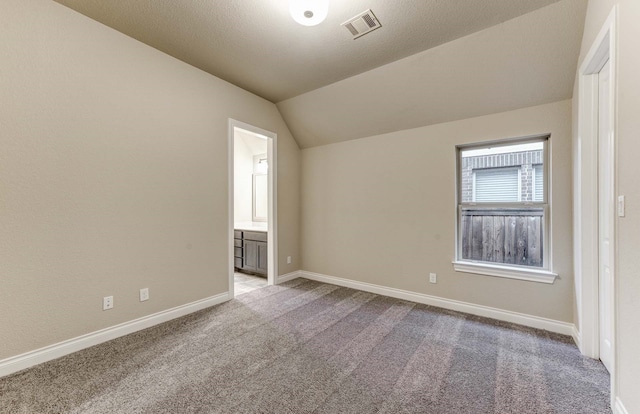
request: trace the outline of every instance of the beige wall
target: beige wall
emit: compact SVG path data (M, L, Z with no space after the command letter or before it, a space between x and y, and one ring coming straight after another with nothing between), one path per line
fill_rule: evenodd
M563 321L571 322L573 317L571 232L571 101L562 101L552 104L409 130L302 150L302 222L303 268L308 271L401 289ZM553 285L455 272L453 268L456 213L455 201L456 173L455 145L551 132L552 204L554 270L561 276ZM438 284L428 282L428 272L438 273Z
M0 359L11 356L223 292L228 291L228 164L227 155L229 117L278 133L279 272L298 270L299 150L273 104L144 45L50 0L3 0L0 18L2 37L0 44L0 297ZM115 295L115 309L102 312L102 296ZM150 287L151 300L138 303L138 289ZM294 256L294 264L286 265L286 255Z
M617 194L626 196L626 217L618 219L616 240L617 246L617 333L616 393L629 413L640 412L640 395L638 391L638 372L640 372L640 360L638 343L640 343L640 278L637 273L640 268L640 258L638 254L640 221L640 187L637 182L640 175L640 165L637 160L640 149L639 133L640 129L640 55L639 51L640 27L640 2L636 0L590 0L588 6L579 64L581 64L614 5L618 5L618 33L617 128L616 132L617 158ZM579 97L577 87L574 91L574 107L577 107Z

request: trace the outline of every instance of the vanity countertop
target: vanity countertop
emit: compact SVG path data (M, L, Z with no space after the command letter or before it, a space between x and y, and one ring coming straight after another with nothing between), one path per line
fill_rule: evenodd
M268 230L268 223L264 222L236 222L234 225L234 229L236 230L255 231L267 232Z

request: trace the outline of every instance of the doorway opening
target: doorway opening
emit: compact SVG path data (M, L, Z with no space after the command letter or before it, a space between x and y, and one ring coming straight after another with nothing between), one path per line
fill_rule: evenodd
M274 284L277 271L277 228L276 217L277 200L276 179L277 161L276 152L277 134L230 118L229 123L229 152L228 156L229 168L229 293L231 297L248 292L255 289Z

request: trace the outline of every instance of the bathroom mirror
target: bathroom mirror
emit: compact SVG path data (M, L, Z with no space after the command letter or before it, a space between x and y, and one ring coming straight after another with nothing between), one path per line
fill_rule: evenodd
M260 222L266 222L268 219L268 174L253 174L253 221Z

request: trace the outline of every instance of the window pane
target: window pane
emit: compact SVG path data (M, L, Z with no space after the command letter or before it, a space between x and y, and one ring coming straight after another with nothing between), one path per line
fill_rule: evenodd
M519 190L519 168L501 168L474 170L475 183L474 188L474 202L516 202L520 201Z
M479 202L490 202L494 203L544 201L539 195L544 194L543 161L544 141L469 149L460 149L460 197L462 203Z
M544 209L537 207L521 208L462 208L460 217L461 245L460 257L464 260L468 260L500 264L539 267L543 267L544 213Z

